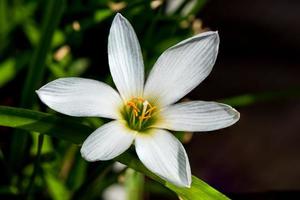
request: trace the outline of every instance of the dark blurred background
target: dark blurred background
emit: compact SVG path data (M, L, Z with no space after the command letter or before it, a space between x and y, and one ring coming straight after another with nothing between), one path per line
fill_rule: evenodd
M242 1L234 0L223 1L219 0L212 0L207 3L198 15L203 21L206 26L219 31L221 39L220 50L218 60L212 73L191 95L191 98L208 100L215 99L222 99L231 95L246 94L259 94L260 102L238 108L241 114L241 120L235 125L226 129L207 134L195 134L188 150L191 158L194 173L203 178L208 182L226 193L230 193L234 197L242 199L295 199L300 198L300 161L299 157L300 151L300 103L299 99L300 73L299 51L300 43L300 1L246 0ZM290 90L295 91L268 101L262 100L261 93L273 91L266 95L266 100L268 95L283 93Z
M205 181L233 199L300 199L300 103L299 99L300 89L300 64L299 60L300 34L300 1L292 0L248 0L240 1L236 0L182 1L187 3L194 2L194 8L183 12L185 4L175 10L170 8L171 1L162 1L156 8L151 1L129 1L124 4L120 1L86 1L68 1L58 26L50 52L45 62L47 68L40 85L59 77L70 76L78 76L96 79L112 83L108 68L106 47L109 28L115 12L119 11L128 18L136 31L142 46L147 72L161 53L168 47L194 34L208 30L218 30L221 40L218 60L210 76L189 95L189 99L213 100L232 104L241 114L241 120L232 127L208 133L194 133L191 141L187 139L186 149L190 159L193 174ZM36 46L43 15L47 11L44 1L17 1L21 9L16 12L25 12L18 20L2 38L3 43L0 49L0 105L19 106L27 69ZM0 127L0 144L4 157L10 157L12 138L9 134L14 130ZM174 197L150 191L144 198L151 199L170 199ZM55 139L47 153L51 153L58 143ZM19 174L24 171L23 167L11 170ZM31 153L33 148L28 145L25 152ZM38 188L37 197L45 198ZM37 103L42 111L46 111L45 107ZM6 184L10 182L3 179L0 184ZM9 7L13 7L14 3L9 2ZM30 162L26 159L19 164ZM28 17L25 11L30 13ZM37 102L36 96L33 101Z

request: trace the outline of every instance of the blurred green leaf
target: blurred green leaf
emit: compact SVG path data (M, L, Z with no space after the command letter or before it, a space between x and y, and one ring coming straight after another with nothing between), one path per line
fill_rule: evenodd
M3 87L5 84L14 79L18 72L25 67L25 65L28 61L29 60L28 55L30 53L26 52L23 52L23 54L19 55L14 58L9 58L7 59L1 63L0 64L0 87Z
M13 20L13 24L11 25L15 26L20 24L21 25L25 25L27 21L27 20L31 19L31 18L33 14L36 9L37 3L36 1L29 1L25 3L21 4L19 1L18 4L16 0L14 2L13 10L14 10Z
M113 13L114 12L110 9L100 9L102 10L97 10L94 15L94 21L98 23L106 19L112 15Z
M65 40L65 36L63 32L59 30L56 30L53 35L53 37L51 45L54 49L55 48L61 45L65 42L66 38Z
M1 73L0 80L0 87L2 87L5 83L14 78L14 77L16 73L15 66L14 68L15 64L15 59L7 59L6 61L0 64L0 75Z
M62 62L52 62L49 66L49 68L52 73L55 77L55 78L64 77L76 77L81 75L88 69L89 65L89 60L85 58L74 59L73 60L69 54L65 56L66 58L62 59L67 61Z
M65 187L64 183L57 178L52 173L48 172L46 172L45 175L45 180L48 187L49 192L53 200L66 200L70 199L70 194L66 187Z
M8 1L4 0L0 0L0 52L12 41L10 40L9 39L10 35L9 35L17 26L18 25L26 25L28 20L32 15L35 10L36 6L37 3L35 1L31 2L27 2L22 5L17 1L15 0L12 4Z
M68 140L76 144L81 144L88 135L92 133L92 129L85 125L79 123L73 120L55 116L50 114L25 109L1 106L0 107L0 126L6 126L26 130L38 132L42 134L46 134L52 136L62 139ZM192 180L192 184L191 188L186 188L178 187L172 184L165 181L157 176L151 172L133 155L127 152L114 159L130 167L131 168L143 173L153 179L159 182L167 187L173 191L184 200L213 200L217 199L222 200L228 199L227 197L193 175Z
M231 106L238 107L251 105L255 103L264 102L272 100L279 100L289 98L299 98L300 96L300 88L298 87L295 87L287 89L278 91L272 91L264 92L253 94L248 94L240 95L233 97L218 100L218 102L220 102L231 105Z
M34 22L30 21L30 22L24 24L23 26L23 30L26 35L32 46L36 47L39 41L40 36L40 32L38 28Z

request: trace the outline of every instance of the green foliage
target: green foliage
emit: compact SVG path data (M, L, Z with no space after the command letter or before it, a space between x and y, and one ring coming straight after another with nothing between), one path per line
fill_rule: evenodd
M76 144L81 144L85 138L92 130L91 128L78 122L48 114L24 109L0 106L0 125L31 131L33 131L70 141ZM139 171L164 185L176 193L183 199L188 200L201 200L228 199L227 197L193 175L193 179L191 188L186 188L178 187L161 179L144 167L142 163L132 154L127 152L116 158L116 160L126 165L135 170ZM47 182L52 188L59 183L50 177L50 182ZM56 196L56 193L52 195Z

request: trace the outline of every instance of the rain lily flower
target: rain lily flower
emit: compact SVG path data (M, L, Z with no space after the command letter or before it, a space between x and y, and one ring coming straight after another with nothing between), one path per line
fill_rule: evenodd
M102 197L105 200L127 200L127 195L126 190L124 185L118 184L115 184L111 185L104 190Z
M239 118L239 113L228 105L213 102L197 101L185 102L174 104L187 94L206 78L212 69L218 53L219 39L217 32L206 32L187 39L166 50L158 59L144 85L144 65L140 46L136 35L131 25L121 14L117 14L114 19L110 31L108 41L108 52L110 72L118 92L107 84L94 80L79 78L61 78L53 81L40 88L37 93L42 102L54 110L67 115L81 117L105 117L113 120L95 130L84 142L81 148L81 154L87 161L110 160L123 153L133 144L140 160L147 168L162 178L178 186L187 187L191 186L191 171L189 161L184 148L180 141L167 130L196 132L217 130L234 124Z

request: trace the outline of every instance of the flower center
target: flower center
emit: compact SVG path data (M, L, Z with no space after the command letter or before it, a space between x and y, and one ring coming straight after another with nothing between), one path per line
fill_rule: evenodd
M136 98L137 97L133 98L127 102L126 103L123 110L122 111L122 115L126 122L129 127L130 128L134 130L141 131L145 130L154 123L155 119L154 115L156 110L156 107L151 105L148 101L140 97Z

